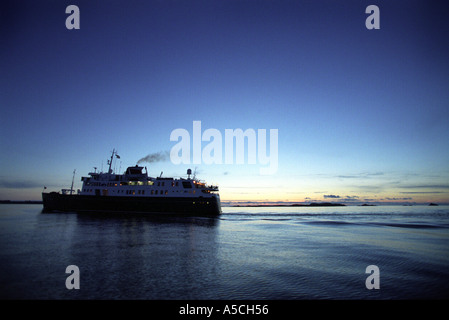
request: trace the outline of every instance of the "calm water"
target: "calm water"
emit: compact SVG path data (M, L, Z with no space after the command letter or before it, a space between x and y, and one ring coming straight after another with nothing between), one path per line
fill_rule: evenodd
M310 299L449 299L449 207L401 206L310 208L223 208L224 214L218 218L118 216L67 214L42 214L40 205L0 205L0 298L5 299L231 299L283 299L287 300ZM68 290L64 284L68 275L65 271L68 265L77 265L80 271L80 290ZM369 275L364 271L368 265L376 265L380 270L380 289L367 290L365 281Z

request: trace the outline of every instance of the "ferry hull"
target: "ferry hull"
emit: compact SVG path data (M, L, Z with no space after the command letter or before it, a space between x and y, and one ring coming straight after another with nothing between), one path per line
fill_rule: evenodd
M44 212L62 211L85 212L110 212L133 213L155 213L195 215L206 215L210 216L219 215L221 212L220 200L218 196L197 198L187 197L135 197L103 196L81 195L69 195L53 192L49 193L42 193L43 207Z

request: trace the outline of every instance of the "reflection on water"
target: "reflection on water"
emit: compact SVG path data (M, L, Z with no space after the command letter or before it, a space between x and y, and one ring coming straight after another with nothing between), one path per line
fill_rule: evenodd
M207 278L197 277L198 274L205 273L210 277L214 277L214 270L210 267L216 264L216 228L219 220L212 218L172 216L148 216L136 215L124 217L120 216L96 215L77 215L76 227L70 252L72 261L76 262L81 269L84 265L84 273L83 277L89 297L100 299L106 296L116 299L165 299L176 298L189 299L198 295L207 284Z
M307 299L384 299L447 298L449 290L449 218L449 208L407 207L270 208L224 208L222 216L214 218L201 217L63 213L57 214L42 214L38 205L2 205L0 211L0 298L31 299ZM378 265L381 273L381 290L367 290L365 286L365 268L370 264ZM68 290L65 286L66 275L65 270L68 265L77 265L80 270L80 290Z

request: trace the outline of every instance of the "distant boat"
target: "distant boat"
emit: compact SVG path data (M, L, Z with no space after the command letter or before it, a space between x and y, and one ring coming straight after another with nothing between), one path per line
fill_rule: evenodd
M119 157L113 149L111 157L108 161L109 169L107 173L99 172L90 172L88 177L82 177L83 187L74 194L72 178L72 189L63 189L59 192L43 192L42 196L44 212L61 211L90 212L130 212L153 213L169 213L195 215L219 215L221 211L220 199L217 186L207 185L203 182L191 177L191 170L187 169L188 178L149 177L146 168L138 166L128 167L122 175L114 173L111 166L114 156Z

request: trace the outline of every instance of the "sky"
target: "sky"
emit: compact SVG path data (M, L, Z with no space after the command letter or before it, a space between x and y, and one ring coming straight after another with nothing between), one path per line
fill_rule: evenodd
M166 155L151 163L141 162L153 176L185 177L188 167L195 171L196 177L219 186L223 204L247 203L336 202L349 204L372 203L449 203L449 28L447 24L449 5L444 1L217 0L79 1L8 1L0 3L0 148L0 200L40 200L42 192L69 188L75 171L75 188L81 188L81 178L95 169L107 171L107 161L114 148L120 156L113 164L116 172L122 172L148 155ZM277 164L275 172L262 175L263 161L250 162L246 153L244 164L225 163L225 131L236 130L266 130L268 140L270 129L277 130ZM194 124L200 122L202 133L209 129L222 137L222 163L193 163ZM177 128L189 133L191 162L176 164L167 155L182 139L169 139ZM365 22L372 14L364 11L372 3L379 8L379 29L367 29ZM74 22L65 9L71 4L79 8L79 29L68 29L65 21ZM202 151L210 144L206 140L198 143ZM272 144L265 143L268 156ZM250 149L247 142L244 153Z

